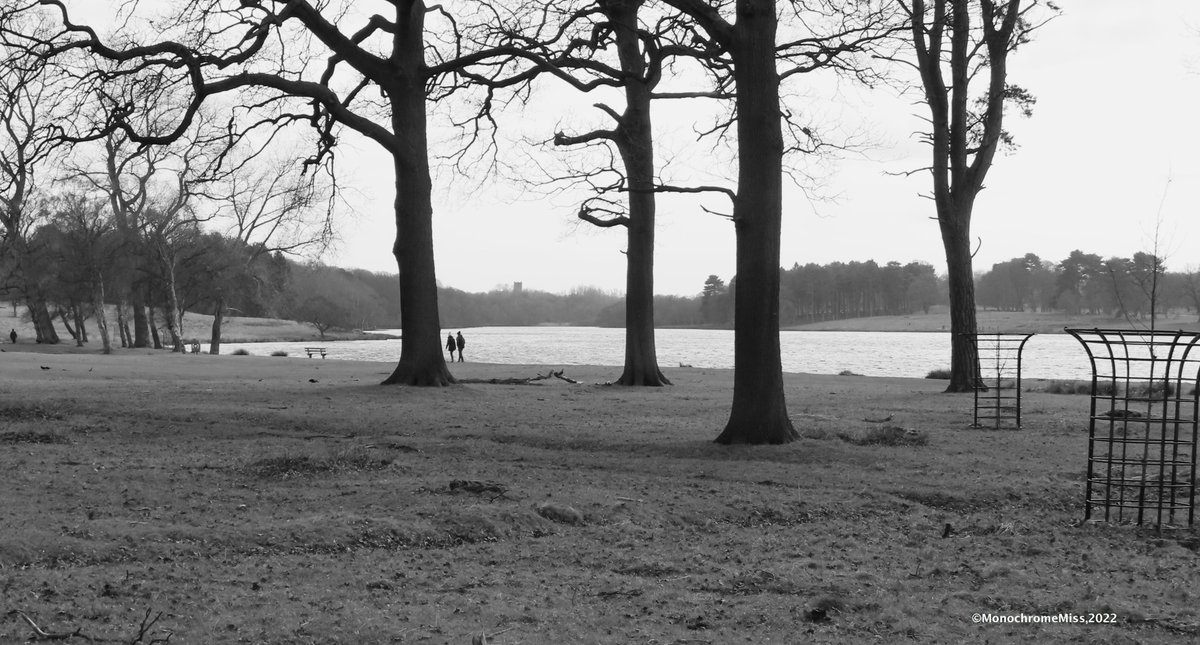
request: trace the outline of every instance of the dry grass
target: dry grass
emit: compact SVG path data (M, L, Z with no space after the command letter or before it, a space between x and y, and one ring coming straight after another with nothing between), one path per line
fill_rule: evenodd
M1200 635L1195 583L1200 577L1200 539L1194 531L1156 531L1080 523L1088 399L1029 392L1022 432L971 431L971 395L942 395L937 381L849 376L787 376L790 410L804 439L782 447L721 447L712 443L726 417L731 392L729 371L670 369L674 387L642 390L599 386L619 370L568 366L580 386L553 379L525 386L479 384L438 389L380 388L391 365L334 361L281 361L267 357L8 354L0 362L5 410L53 412L0 412L6 431L58 434L71 442L2 445L0 503L0 642L32 641L33 631L11 611L21 611L46 630L128 641L148 615L162 613L145 638L174 634L171 643L467 643L483 632L496 644L578 643L1017 642L1127 643L1194 642ZM974 624L972 613L1045 614L1105 611L1117 614L1117 624ZM886 418L927 438L925 446L855 445L837 436L869 437ZM531 376L552 367L463 364L452 366L457 376L480 379Z
M380 470L390 465L395 458L390 455L383 455L362 447L355 446L329 454L310 455L306 454L286 454L257 458L241 467L242 473L256 478L281 480L307 476Z

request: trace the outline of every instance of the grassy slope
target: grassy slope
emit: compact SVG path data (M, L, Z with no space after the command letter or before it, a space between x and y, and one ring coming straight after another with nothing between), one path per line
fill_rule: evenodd
M671 388L625 389L588 384L615 377L615 369L570 367L580 386L552 379L525 386L475 384L423 390L378 387L387 372L377 364L226 356L56 355L9 352L0 355L0 446L0 589L0 643L29 638L33 631L9 611L22 610L45 629L129 640L147 611L164 612L151 634L176 633L172 642L337 643L425 642L462 644L484 631L502 645L547 643L1194 642L1200 633L1195 583L1200 577L1198 534L1081 524L1087 397L1028 393L1024 431L970 430L970 396L938 394L940 383L919 380L786 375L790 410L805 439L783 447L722 447L712 444L728 410L732 374L718 370L673 369ZM1115 611L1117 625L973 624L973 612L1045 614ZM839 440L837 434L862 435L884 417L929 437L925 447L858 446ZM451 367L460 378L532 376L548 366L463 365ZM547 502L578 509L584 522L567 525L541 517L535 507ZM499 486L481 493L465 492L455 479Z
M290 320L228 316L222 324L222 342L230 343L272 341L319 341L321 337L314 327L308 324ZM3 343L8 343L7 335L10 329L17 329L20 343L32 343L35 337L34 326L25 319L24 307L18 307L18 312L15 316L10 302L0 301L0 333ZM207 343L211 336L212 316L190 312L184 315L184 339L198 339L201 343ZM325 340L363 339L380 338L380 335L341 331L327 331ZM57 326L63 344L74 344L59 320ZM116 317L115 308L110 306L107 312L109 323L115 325ZM89 321L89 334L96 334L94 321ZM100 343L97 337L89 344L98 347Z
M977 315L979 332L1061 333L1065 327L1088 328L1126 328L1130 326L1127 321L1106 316L1072 316L1058 313L979 311ZM791 326L786 329L814 331L832 330L837 331L913 331L918 332L949 331L950 324L948 307L934 307L929 314L918 314L899 316L881 316L822 322L805 325ZM1194 314L1173 313L1157 322L1160 329L1179 329L1200 331L1200 324ZM1148 327L1149 321L1137 321L1139 327Z

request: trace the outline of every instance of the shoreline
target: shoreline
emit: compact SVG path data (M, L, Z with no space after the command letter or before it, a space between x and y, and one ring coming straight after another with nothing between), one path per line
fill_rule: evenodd
M620 376L622 365L563 363L501 363L474 361L467 363L447 363L460 381L459 385L477 385L490 379L527 378L544 375L548 372L564 370L567 377L579 379L583 385L609 385ZM841 373L808 372L783 370L784 379L800 379L834 383L864 379L879 382L941 383L945 380L916 376L863 374L847 370ZM306 358L302 356L280 357L262 354L238 355L227 353L212 355L203 352L197 355L183 354L178 363L186 369L196 361L211 361L217 370L233 369L233 363L217 363L221 361L240 361L254 364L255 369L274 369L280 360ZM52 356L89 357L88 361L107 358L99 348L78 347L72 346L34 345L0 346L0 353ZM381 376L386 376L398 361L398 357L385 360L337 359L313 361L315 367L340 370L378 369ZM732 382L733 367L694 367L690 365L664 368L673 378L714 377ZM170 362L175 354L168 349L136 348L114 348L114 352L106 356L116 361L144 358L156 360L153 364L170 365L157 362L159 358ZM1087 379L1025 377L1023 382L1041 384L1083 382ZM644 390L653 391L657 388L628 388L632 392ZM30 362L27 358L18 362Z
M329 330L324 337L309 324L289 320L235 316L225 318L222 328L222 344L277 342L327 343L348 340L378 340L399 339L398 335L382 331L351 330L347 331ZM1011 312L978 310L976 315L979 333L1012 333L1063 334L1065 328L1135 329L1149 327L1138 321L1095 315L1072 315L1054 312ZM781 326L779 331L888 333L893 332L948 333L950 328L948 307L936 306L929 313L851 318ZM212 316L188 312L185 317L183 339L187 342L197 341L206 346L211 335ZM7 303L0 310L0 330L5 326L17 331L19 344L31 344L35 333L32 326ZM1200 324L1195 313L1174 311L1162 316L1158 322L1158 329L1200 332ZM732 324L661 325L655 329L733 330ZM576 324L539 324L518 327L594 327L617 330L622 327ZM61 345L74 345L76 341L57 324ZM506 327L509 325L481 325L467 328ZM89 344L100 345L94 333ZM444 324L448 328L461 326Z

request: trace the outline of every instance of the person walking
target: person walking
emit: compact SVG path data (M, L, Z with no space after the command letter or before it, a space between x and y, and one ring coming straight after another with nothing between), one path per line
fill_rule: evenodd
M13 344L17 343L17 333L13 327L10 332L9 336Z
M447 338L446 349L449 351L450 355L451 362L454 362L454 353L456 348L456 344L454 336L452 334L448 334Z
M464 362L463 356L463 352L466 342L460 330L457 334L456 343L459 355L458 362Z

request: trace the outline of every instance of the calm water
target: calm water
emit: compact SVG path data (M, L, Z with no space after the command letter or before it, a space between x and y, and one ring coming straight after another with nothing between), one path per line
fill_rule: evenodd
M879 332L823 332L785 331L781 333L781 352L784 371L835 374L846 370L869 376L924 377L930 370L950 367L949 333ZM588 327L486 327L461 329L467 340L466 355L467 361L554 366L580 364L622 366L624 354L624 330ZM659 364L667 371L682 364L694 367L729 368L733 366L733 331L724 330L666 329L656 332ZM1035 335L1024 348L1023 373L1024 378L1090 379L1090 369L1084 350L1074 338L1064 334ZM324 342L223 344L223 354L242 347L254 355L268 355L275 351L287 351L290 357L306 359L303 349L306 345L322 344L329 349L329 359L396 362L400 354L400 340ZM382 330L399 335L400 330Z

